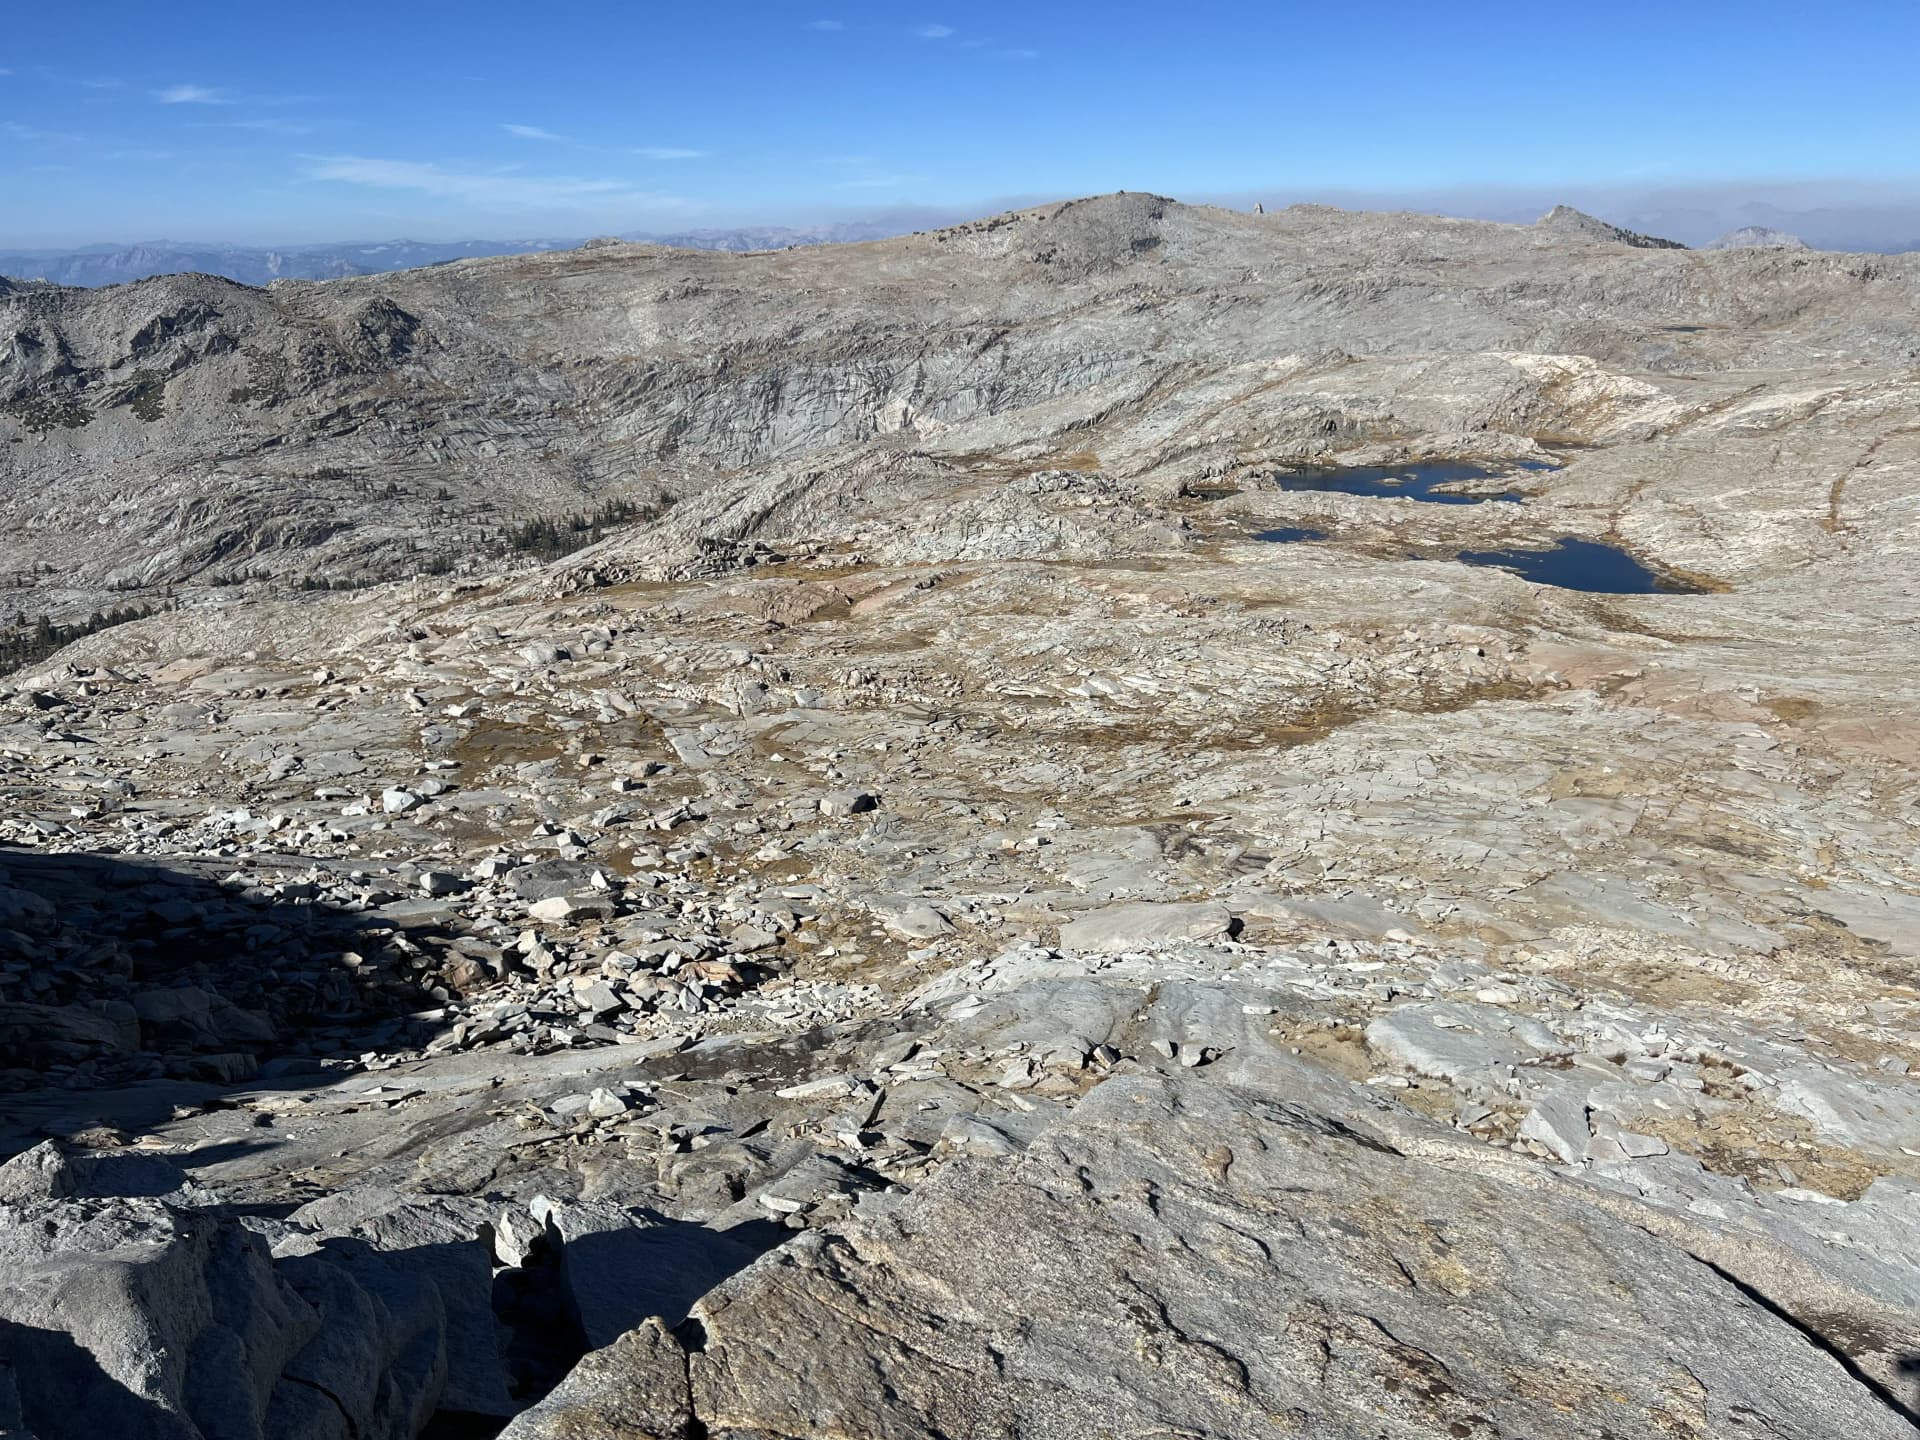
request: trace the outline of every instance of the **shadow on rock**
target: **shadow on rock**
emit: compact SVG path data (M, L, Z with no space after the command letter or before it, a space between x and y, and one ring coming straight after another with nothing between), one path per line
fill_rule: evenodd
M140 1440L193 1440L194 1429L180 1416L139 1395L108 1375L94 1358L67 1333L0 1320L0 1435L23 1433L28 1437L66 1432L74 1415L84 1415L94 1434Z
M1920 1426L1920 1353L1902 1355L1895 1363L1894 1370L1909 1392L1909 1397L1904 1404L1897 1397L1893 1402L1909 1420Z
M355 879L312 862L272 857L235 872L231 862L155 861L89 853L58 854L0 848L0 1090L39 1096L163 1082L212 1087L262 1080L299 1088L327 1077L330 1063L371 1049L396 1050L424 1044L442 1027L450 966L472 962L456 949L453 913L420 899L420 879L404 871ZM178 1091L156 1085L151 1121L163 1119ZM20 1107L0 1098L0 1115Z
M715 1287L791 1237L792 1232L770 1220L751 1221L723 1230L613 1206L563 1202L545 1210L541 1235L518 1266L499 1271L494 1282L493 1307L506 1334L505 1353L517 1402L530 1405L546 1396L588 1352L604 1348L655 1316L670 1330L685 1321L694 1304Z
M226 1435L241 1440L324 1440L491 1435L551 1390L586 1353L653 1319L677 1325L701 1296L788 1236L785 1227L755 1220L722 1232L611 1204L538 1199L530 1206L475 1196L415 1196L376 1187L326 1196L285 1217L236 1220L180 1173L144 1157L68 1156L48 1141L0 1166L0 1432L76 1440L105 1435L177 1440Z

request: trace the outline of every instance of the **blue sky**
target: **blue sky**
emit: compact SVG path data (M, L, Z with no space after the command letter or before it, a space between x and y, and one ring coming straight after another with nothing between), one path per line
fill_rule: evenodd
M1145 188L1184 197L1622 185L1813 178L1909 187L1920 166L1920 5L1901 0L1872 4L1694 0L1584 7L1497 3L1001 3L731 3L723 6L511 0L337 0L325 6L98 0L88 6L19 6L0 30L0 246L171 238L288 242L348 238L562 236L818 218L900 204L983 209L1013 199Z

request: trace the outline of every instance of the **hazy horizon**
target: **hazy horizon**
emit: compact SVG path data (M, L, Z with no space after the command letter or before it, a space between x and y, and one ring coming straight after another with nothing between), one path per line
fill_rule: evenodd
M80 45L66 15L29 9L0 38L0 248L38 251L148 240L290 246L399 238L490 241L835 222L881 211L944 218L991 213L1018 203L1131 189L1194 200L1325 200L1517 221L1560 202L1696 244L1738 224L1775 224L1818 244L1897 246L1920 242L1920 178L1911 150L1910 56L1920 38L1920 13L1838 0L1814 13L1773 0L1678 6L1631 22L1494 0L1462 12L1387 0L1332 14L1230 0L1173 14L1139 2L899 7L879 0L812 6L745 0L723 12L586 5L544 24L497 0L398 7L344 0L320 23L300 12L209 4L185 18L161 8L104 0ZM1356 55L1356 26L1393 39Z
M1229 192L1170 197L1192 203L1248 210L1258 202L1271 211L1292 204L1333 204L1345 209L1390 210L1517 224L1529 224L1555 204L1569 204L1624 227L1699 246L1747 225L1791 232L1817 248L1887 252L1920 249L1920 188L1840 182L1784 181L1765 184L1730 182L1642 187L1611 185L1464 186L1393 190L1332 186L1298 187L1253 185ZM0 234L0 252L23 253L126 249L146 245L290 250L409 241L431 244L576 242L612 228L464 229L452 218L443 226L302 236L221 232L101 235L55 239ZM911 230L933 228L1001 212L1076 197L1063 194L989 197L972 204L817 207L716 217L699 223L645 226L643 233L667 235L763 228L800 230L853 226ZM1148 185L1127 188L1167 193Z

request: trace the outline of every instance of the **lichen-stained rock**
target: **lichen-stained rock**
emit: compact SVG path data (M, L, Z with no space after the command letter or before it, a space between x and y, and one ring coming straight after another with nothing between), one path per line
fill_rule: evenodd
M1916 1432L1873 1388L1705 1264L1565 1190L1522 1186L1464 1163L1416 1159L1347 1124L1245 1089L1143 1077L1110 1080L1019 1159L956 1165L887 1217L809 1236L737 1277L695 1309L705 1340L691 1358L693 1410L714 1440L772 1436L1093 1436L1536 1437L1910 1437Z

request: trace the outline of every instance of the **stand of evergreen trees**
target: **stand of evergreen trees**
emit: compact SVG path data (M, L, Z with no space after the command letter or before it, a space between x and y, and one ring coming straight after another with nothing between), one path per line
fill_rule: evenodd
M497 552L504 555L524 554L543 560L555 559L598 542L607 530L637 521L650 521L659 517L672 502L664 496L660 503L639 505L623 499L608 500L592 511L565 516L536 519L502 529L495 542Z
M44 614L30 623L23 614L16 614L12 628L0 636L0 673L20 669L44 659L76 640L111 627L147 617L155 613L151 605L113 607L105 612L96 611L87 620L68 625L55 624Z

